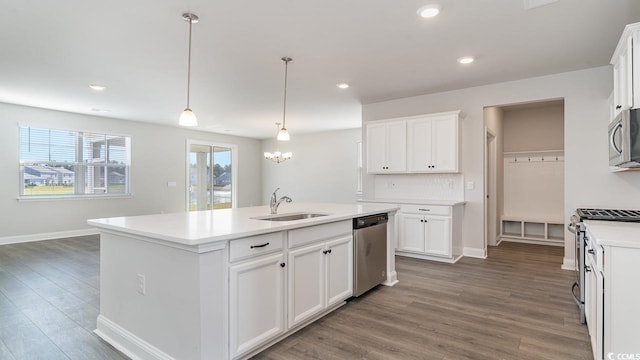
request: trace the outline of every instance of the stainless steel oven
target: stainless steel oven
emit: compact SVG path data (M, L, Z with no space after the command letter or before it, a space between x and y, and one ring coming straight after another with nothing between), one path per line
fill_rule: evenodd
M576 280L572 285L571 289L574 300L578 306L580 311L580 322L585 324L585 298L584 279L585 273L584 269L585 263L585 243L583 237L585 233L583 224L578 214L571 216L568 228L569 231L574 234L575 244L576 274Z

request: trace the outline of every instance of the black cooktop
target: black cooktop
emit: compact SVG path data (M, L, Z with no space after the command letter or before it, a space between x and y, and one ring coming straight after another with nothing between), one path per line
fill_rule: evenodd
M584 220L594 220L615 221L636 222L640 222L640 210L609 209L592 209L578 208L576 212L581 221Z

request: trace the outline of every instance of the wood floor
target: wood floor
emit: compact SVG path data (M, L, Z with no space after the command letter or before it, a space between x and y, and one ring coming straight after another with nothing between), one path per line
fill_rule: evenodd
M431 262L403 257L396 257L399 282L395 287L380 286L365 296L352 301L331 314L263 352L257 355L256 359L497 359L592 359L586 326L579 324L577 307L573 302L569 290L575 276L573 272L561 270L563 248L557 247L521 244L503 242L499 247L490 248L488 260L464 258L454 265Z
M571 299L569 289L575 274L560 270L563 248L509 243L502 243L498 248L490 248L488 260L465 258L454 265L397 257L397 267L400 283L393 287L380 287L364 296L353 300L333 313L259 354L254 359L554 359L590 359L591 352L586 327L578 323L578 311ZM93 236L0 246L0 360L49 359L127 359L123 355L93 334L99 305L99 242L97 236Z

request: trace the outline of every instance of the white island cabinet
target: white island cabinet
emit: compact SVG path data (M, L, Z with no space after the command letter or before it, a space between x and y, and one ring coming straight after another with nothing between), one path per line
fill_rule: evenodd
M585 244L585 314L595 360L625 358L635 360L640 352L640 311L637 303L640 298L640 245L640 224L634 223L595 221L585 221L586 227Z
M97 321L96 334L130 357L136 359L243 359L251 356L339 307L352 295L353 273L352 218L382 213L389 213L388 249L392 249L396 239L395 205L299 203L280 206L280 214L316 213L324 216L290 221L275 221L255 219L269 215L269 207L257 207L89 220L89 224L100 228L101 241L100 314ZM388 252L387 278L384 284L391 286L397 282L393 250Z

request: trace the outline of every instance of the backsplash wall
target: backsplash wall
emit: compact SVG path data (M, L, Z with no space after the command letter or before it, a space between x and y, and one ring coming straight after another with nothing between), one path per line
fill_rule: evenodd
M374 184L374 197L380 199L407 199L414 200L418 199L433 200L445 200L464 201L464 176L461 174L403 174L401 175L375 175Z

